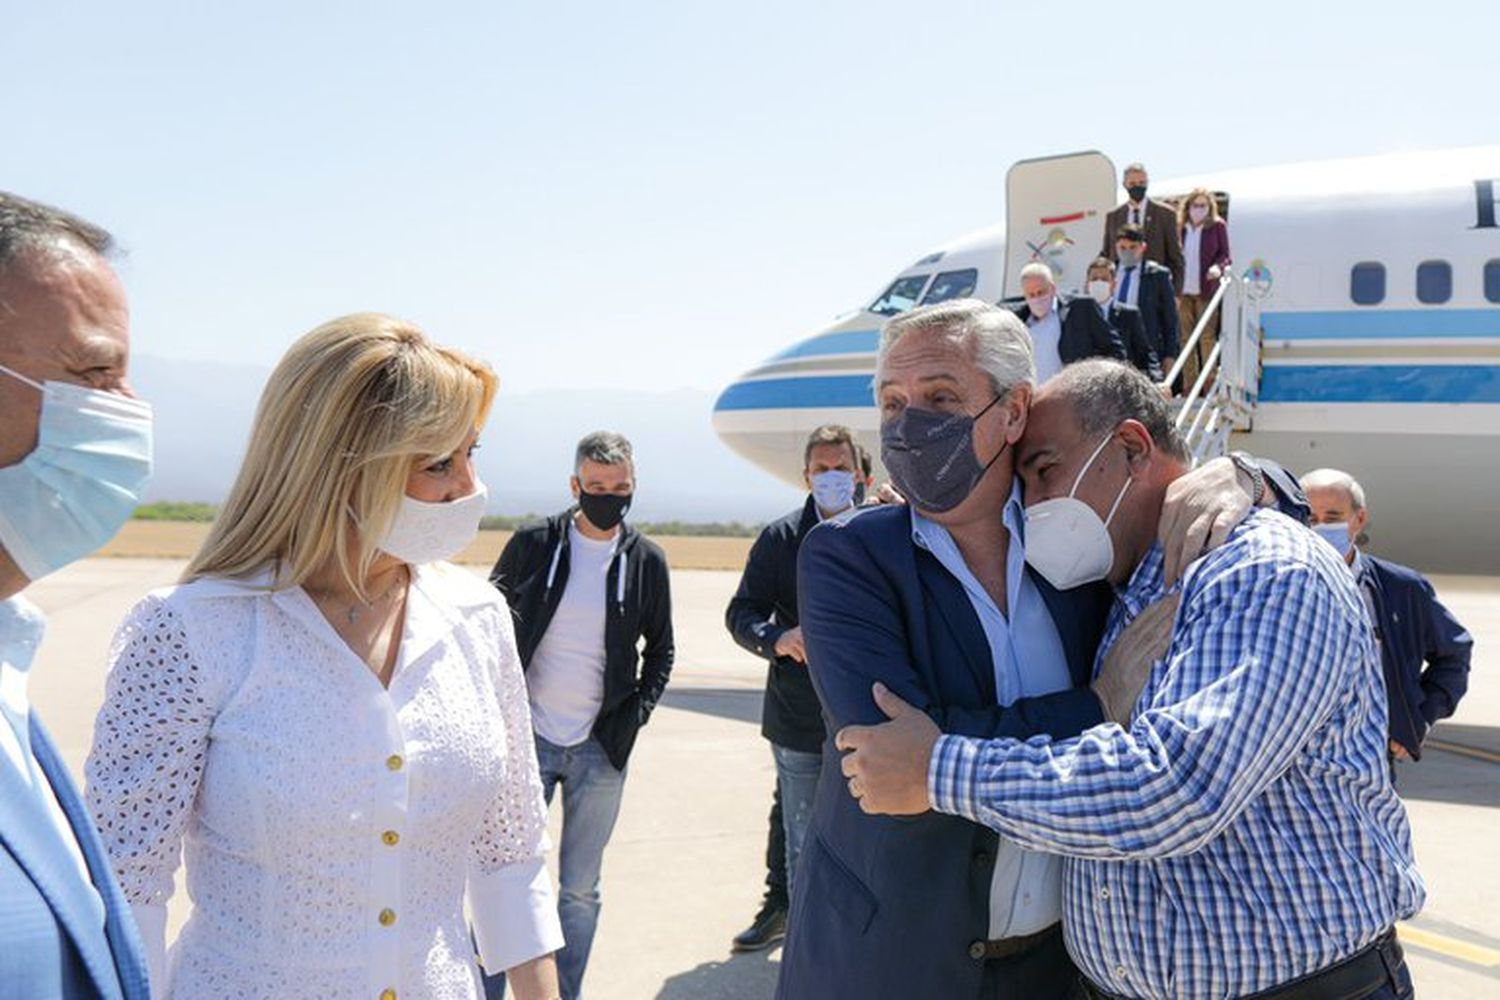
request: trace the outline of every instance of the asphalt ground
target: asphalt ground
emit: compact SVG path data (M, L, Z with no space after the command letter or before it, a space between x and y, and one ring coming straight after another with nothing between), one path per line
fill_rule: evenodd
M621 817L604 861L602 918L586 983L589 1000L760 998L772 995L780 951L732 956L729 941L754 915L763 885L766 820L774 774L768 745L758 733L764 665L735 646L723 628L723 609L738 579L732 572L673 571L678 663L662 705L641 737L631 763ZM1425 911L1400 929L1421 998L1453 1000L1500 995L1500 866L1493 853L1500 826L1500 578L1434 577L1441 596L1476 636L1477 652L1470 692L1455 718L1437 726L1421 763L1402 765L1398 784L1407 804L1429 897ZM182 562L144 559L96 559L78 563L26 591L49 614L49 631L31 681L31 698L79 776L104 686L107 650L113 630L130 606L148 590L174 581ZM185 919L187 902L180 886L171 904L173 930Z

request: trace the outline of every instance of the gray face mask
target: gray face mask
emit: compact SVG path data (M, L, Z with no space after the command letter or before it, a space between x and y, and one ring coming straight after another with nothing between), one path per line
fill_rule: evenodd
M948 414L909 406L881 427L882 459L897 490L917 509L925 512L944 513L960 505L1004 452L1008 442L984 465L980 465L974 453L973 434L975 421L1003 398L998 395L975 416L959 413Z
M1141 259L1141 252L1138 250L1121 250L1118 254L1119 262L1122 267L1130 267L1138 265Z

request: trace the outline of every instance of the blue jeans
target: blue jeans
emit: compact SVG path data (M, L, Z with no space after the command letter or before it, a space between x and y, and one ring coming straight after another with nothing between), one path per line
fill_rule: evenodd
M822 754L794 750L772 743L772 752L776 767L785 841L785 852L787 899L792 899L798 864L809 827L822 764Z
M593 738L573 747L558 747L537 735L536 744L539 769L546 800L550 806L557 784L562 784L562 829L559 862L559 915L566 945L556 956L562 1000L578 1000L601 908L600 881L603 854L619 813L625 775L609 761L601 745ZM505 996L504 972L485 976L486 1000L499 1000Z

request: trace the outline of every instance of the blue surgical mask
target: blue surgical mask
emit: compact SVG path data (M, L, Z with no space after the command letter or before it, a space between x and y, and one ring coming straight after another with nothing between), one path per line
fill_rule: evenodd
M43 394L36 447L20 463L0 469L0 542L27 579L36 580L95 551L115 535L137 506L151 471L152 419L150 404L113 393L58 381L37 382L1 365L0 372L30 385Z
M815 503L822 512L831 514L840 512L854 505L856 501L856 486L854 473L841 470L828 470L810 475L811 490Z
M1315 524L1312 529L1325 541L1334 547L1341 557L1347 558L1353 546L1353 541L1349 532L1349 524L1345 522Z

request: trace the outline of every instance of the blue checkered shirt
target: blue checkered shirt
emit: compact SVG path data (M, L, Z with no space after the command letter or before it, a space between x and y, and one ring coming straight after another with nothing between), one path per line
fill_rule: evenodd
M1385 690L1363 602L1347 568L1319 537L1276 512L1258 511L1188 571L1168 650L1154 666L1128 729L1108 722L1069 740L982 740L944 735L939 741L928 773L933 807L986 825L1027 846L1066 855L1064 920L1069 951L1091 981L1119 996L1205 1000L1241 996L1285 983L1354 954L1422 905L1426 893L1415 866L1407 817L1387 777ZM1136 614L1165 594L1162 551L1156 546L1117 595L1095 667Z

